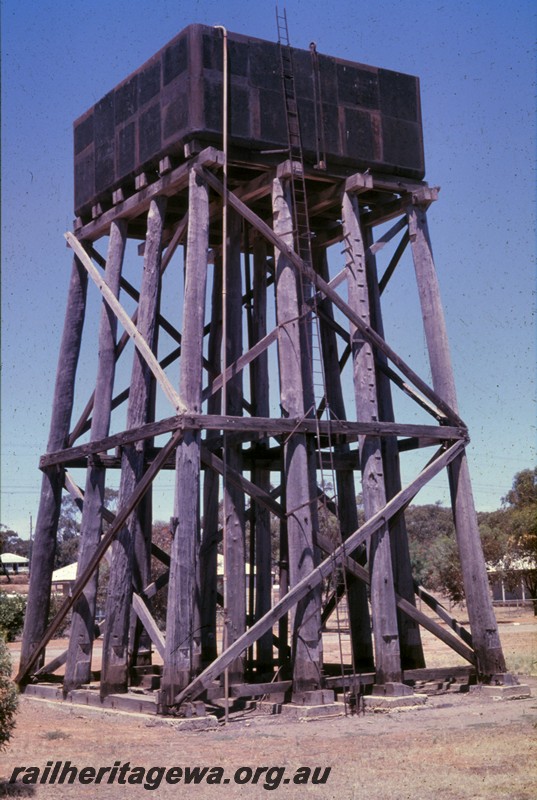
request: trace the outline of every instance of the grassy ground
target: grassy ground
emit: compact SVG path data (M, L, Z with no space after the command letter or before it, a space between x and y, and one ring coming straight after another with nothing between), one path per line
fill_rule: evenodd
M444 694L430 699L424 708L388 714L366 714L302 723L249 711L233 716L233 721L212 731L197 733L180 732L170 723L162 720L51 703L22 697L16 731L8 750L1 756L0 774L9 777L15 766L37 766L42 769L48 761L67 760L79 766L111 766L115 761L148 768L154 766L222 766L231 780L228 785L170 785L164 781L154 793L159 797L220 798L258 798L269 792L280 798L318 798L322 800L429 800L534 800L537 795L537 678L528 678L534 696L524 700L496 701L478 694ZM537 620L532 614L516 609L498 609L499 630L510 670L537 676ZM98 799L147 797L148 790L138 785L79 785L56 787L48 785L0 785L0 794L26 791L41 800L59 796ZM285 775L292 776L299 767L331 767L326 784L297 786L292 782L271 787L261 783L236 785L232 779L237 768L286 767ZM429 666L455 665L460 659L434 638L424 634L424 644ZM326 634L326 648L338 648L337 635L333 632ZM454 615L464 622L464 609L454 609ZM55 642L52 650L62 648L66 642ZM10 647L16 655L19 646L16 642Z

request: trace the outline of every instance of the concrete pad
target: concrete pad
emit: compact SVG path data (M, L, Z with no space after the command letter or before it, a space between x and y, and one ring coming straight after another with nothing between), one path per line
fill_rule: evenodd
M427 695L414 693L412 695L400 696L372 695L364 697L364 707L366 711L381 712L397 711L404 709L409 709L422 706L427 703Z
M473 693L477 692L484 696L489 697L495 700L509 700L522 699L531 697L531 690L529 686L525 684L519 684L517 685L479 685L470 687L470 691Z
M63 700L63 694L61 686L57 685L37 684L28 684L23 691L25 695L37 697L44 699L57 700Z
M345 704L338 702L310 705L282 704L281 708L281 715L290 719L299 720L311 720L332 717L341 716L345 714Z
M403 683L395 682L388 682L383 684L375 684L372 688L372 694L375 696L387 696L391 697L410 696L414 694L414 690L409 686Z
M334 703L335 699L335 694L334 690L320 689L318 690L293 693L292 698L292 703L299 705L316 706L318 705Z
M152 714L156 714L157 708L155 698L145 697L130 693L124 694L112 694L105 698L102 706L130 712Z
M79 705L88 705L94 707L102 708L104 704L101 700L100 695L98 691L92 691L79 689L77 690L73 690L67 694L66 700Z

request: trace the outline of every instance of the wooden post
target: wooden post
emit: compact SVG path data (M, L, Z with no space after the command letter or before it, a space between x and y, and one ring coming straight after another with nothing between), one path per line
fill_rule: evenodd
M163 704L171 704L177 690L185 687L191 679L193 672L199 669L201 660L201 638L198 624L199 612L195 610L195 604L199 604L198 567L198 554L200 539L199 509L200 503L200 450L201 438L200 431L187 430L177 450L174 519L175 534L172 546L166 628L166 647L162 682ZM204 180L192 170L189 179L189 216L186 252L182 342L180 369L180 393L191 412L200 413L202 397L202 365L209 234L209 207L208 188Z
M51 581L56 550L56 540L63 483L63 469L54 467L44 471L33 545L32 564L28 601L21 650L21 670L41 640L46 628L50 605ZM73 405L74 385L86 308L87 274L76 256L73 261L65 318L57 369L47 453L67 447Z
M390 543L389 527L386 523L372 535L369 550L369 566L371 578L371 602L375 648L376 681L379 685L388 682L401 682L402 677ZM344 234L348 249L347 256L348 304L367 325L370 321L370 317L364 246L359 220L359 209L357 197L346 192L343 197L342 212ZM357 419L361 421L375 421L379 419L374 358L371 346L363 337L359 329L352 322L350 328L354 375L355 400ZM386 496L380 439L376 436L361 436L359 440L363 500L366 519L370 518L386 505Z
M86 586L84 592L73 610L64 681L64 693L69 691L91 680L91 662L94 632L98 575L97 570ZM99 355L90 438L94 441L107 436L109 432L116 358L117 317L103 299L102 304L98 340L98 351ZM78 568L81 572L97 548L101 537L105 496L105 468L91 463L87 469L78 558ZM127 224L124 220L111 225L105 272L106 284L117 299L119 295L121 273L126 243Z
M493 609L485 562L479 532L466 455L464 451L449 467L451 497L468 613L479 672L484 677L504 673L506 666ZM439 287L428 229L425 205L410 205L407 210L410 238L434 389L450 406L457 410L457 400L446 327Z
M287 439L284 449L284 465L286 489L288 546L290 581L291 587L313 571L315 565L314 554L312 509L318 498L311 496L307 443L305 435L296 433ZM298 277L289 260L281 251L276 251L276 285L280 381L280 396L283 415L298 418L305 416L304 399L303 372L299 315ZM299 601L293 612L292 628L293 689L296 694L321 687L321 643L320 594L317 586L309 595ZM273 182L273 202L274 230L288 246L292 246L292 216L290 206L291 202L288 179L276 178Z
M101 683L101 697L111 693L128 691L129 627L132 597L134 544L137 539L143 540L146 521L143 502L137 506L119 532L113 546L105 614L106 622L103 644ZM143 270L138 311L138 328L151 350L155 350L160 289L160 270L162 250L162 234L164 226L166 198L160 197L152 200L148 211ZM136 351L134 355L127 415L127 428L136 428L150 421L153 375L143 357ZM123 447L120 487L118 504L120 508L129 498L144 474L146 444L145 440Z
M202 663L204 667L217 657L217 549L220 537L219 520L219 488L220 476L215 470L205 469L203 485L203 529L200 550L201 637ZM222 263L220 251L216 251L214 258L211 316L208 343L208 360L215 376L221 371L222 309ZM207 414L221 414L221 391L217 391L208 398ZM206 437L207 445L212 439L220 437L220 431L207 431Z
M373 648L367 590L364 583L348 576L348 605L350 630L354 665L357 671L367 672L374 669ZM342 420L347 419L342 389L335 330L326 321L326 317L333 320L333 306L329 299L325 299L322 304L322 315L320 321L320 327L325 379L326 399L331 413L335 419ZM343 540L359 527L354 474L353 469L337 471L336 477L339 520ZM315 268L324 280L329 281L327 257L325 249L315 249L314 254ZM346 454L350 452L349 444L335 444L334 454ZM362 565L366 563L366 547L355 553L355 559Z
M226 479L224 470L224 512L225 516L224 557L225 580L227 584L224 595L225 609L225 648L229 646L240 637L246 628L246 577L245 518L244 495L242 489ZM231 365L242 353L242 294L241 271L241 217L234 212L229 212L229 235L226 302L227 306L227 322L226 363ZM237 416L242 415L242 372L227 380L227 407L223 412ZM227 446L226 463L232 470L242 474L242 453L240 444ZM230 665L228 675L230 683L241 683L244 678L244 661L242 655Z
M392 550L392 559L396 592L415 606L415 595L406 525L404 515L400 514L390 522L390 535ZM419 625L409 616L405 614L398 608L397 612L400 640L401 662L403 670L425 667L425 663ZM373 243L372 229L367 228L364 233L367 256L366 261L367 279L369 290L371 326L384 339L384 332L376 260L370 248ZM386 495L388 501L402 489L400 470L399 453L396 435L382 438L382 451L384 468ZM383 370L377 369L376 375L379 411L379 418L383 421L395 422L390 380ZM377 359L387 366L387 359L383 353L377 351Z
M260 619L270 610L272 602L270 511L256 503L253 508L252 523L255 535L255 620ZM253 258L254 271L253 284L253 339L250 346L261 340L267 333L267 245L258 233L254 233ZM268 354L265 350L251 365L252 400L252 415L262 417L270 417L268 358ZM257 641L257 675L272 675L273 665L273 651L272 632L268 632ZM254 466L252 473L252 482L264 492L270 493L270 471L260 466ZM255 443L260 451L268 447L268 439L264 438Z

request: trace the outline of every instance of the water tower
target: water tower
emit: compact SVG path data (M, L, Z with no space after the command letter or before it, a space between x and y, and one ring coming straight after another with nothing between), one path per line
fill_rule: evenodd
M435 676L424 662L419 626L424 626L464 658L479 681L504 681L505 665L489 593L465 453L469 433L459 413L426 215L438 192L425 182L418 78L358 63L289 46L286 19L279 18L279 43L192 24L74 122L75 227L67 237L74 255L47 450L40 463L43 477L19 683L43 685L64 664L63 696L86 690L96 676L91 654L96 636L103 638L98 697L103 704L151 676L155 711L168 714L199 698L279 696L296 703L319 704L343 690L407 696L417 680ZM404 511L422 487L447 468L471 630L466 630L412 579ZM421 378L384 337L382 299L405 250L411 250L433 384ZM74 589L51 625L47 625L60 502L65 489L83 509L78 574ZM88 293L97 289L103 296L96 338L94 392L83 403L75 392ZM164 552L153 539L152 491L157 476L167 469L175 485L171 552ZM326 621L342 616L348 629L348 653L335 659L322 645ZM45 646L69 611L72 615L69 650L45 664ZM96 620L97 572L105 557L110 565L104 620ZM395 420L393 396L403 391L419 411L419 422ZM103 506L107 478L120 469L118 509L114 515ZM419 449L423 467L403 488L399 461ZM156 624L151 598L167 586L166 626ZM442 626L415 606L416 591L448 624ZM118 385L119 363L131 358L129 384ZM175 271L176 296L166 295L166 277ZM135 284L126 278L126 259L134 259ZM86 470L79 487L71 475L73 467ZM125 311L125 296L136 303L134 314ZM363 518L358 515L356 493L363 495ZM155 557L166 567L154 575Z

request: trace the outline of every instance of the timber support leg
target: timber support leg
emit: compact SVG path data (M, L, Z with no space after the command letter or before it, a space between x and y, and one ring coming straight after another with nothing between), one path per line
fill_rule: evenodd
M311 496L309 454L305 435L296 433L287 439L284 449L284 470L286 490L288 550L290 586L294 586L314 569L313 520L312 507L318 500ZM301 361L301 340L299 318L299 292L298 283L301 279L283 253L276 252L276 289L279 338L280 397L284 416L299 418L305 415L304 401L303 368ZM293 693L300 693L321 689L321 649L320 590L316 587L293 610L292 625ZM292 244L292 220L289 180L276 178L273 183L273 201L274 229L283 239Z
M43 474L41 494L33 547L33 560L21 653L21 666L22 670L46 630L50 603L51 582L56 550L56 540L63 483L63 470L57 467L48 470ZM52 452L66 446L68 439L72 412L76 373L86 309L87 274L76 256L73 261L64 326L59 356L47 452Z
M371 579L371 604L374 636L377 683L382 684L387 682L402 683L402 676L389 527L387 522L372 535L368 554L369 568ZM365 250L359 220L359 208L356 196L346 192L343 199L342 214L345 236L348 245L347 272L349 305L366 324L370 323L370 307L366 273ZM356 327L351 324L350 330L353 358L356 413L358 419L374 421L379 419L375 366L371 345L365 341ZM363 500L366 520L386 506L386 495L380 438L375 436L361 436L359 440Z
M200 454L201 438L199 431L187 431L177 449L174 515L175 519L175 533L172 546L166 629L165 659L162 682L162 695L166 703L171 705L177 691L185 687L201 665L201 637L199 629L199 574L198 563L200 539L199 514L201 466ZM208 187L193 169L189 181L189 216L185 271L184 309L180 381L180 393L192 413L200 413L202 392L203 338L208 256L209 210Z
M486 679L506 672L505 661L491 599L485 562L479 532L466 454L462 453L449 467L450 485L454 518L466 599L473 643L477 658L479 674ZM451 407L457 410L457 397L442 303L429 234L426 213L426 205L417 203L408 207L407 212L411 245L434 389Z
M133 574L135 543L145 538L146 521L143 501L134 510L118 533L112 548L112 556L105 612L106 623L103 644L101 687L101 696L127 691L129 674L129 634L133 585ZM142 278L138 311L138 329L153 352L157 349L157 318L159 305L162 240L166 206L166 198L158 198L151 202L148 214ZM147 364L139 353L135 351L134 356L127 413L127 426L135 428L149 422L151 417L154 378ZM143 476L145 465L146 442L142 441L124 447L119 495L119 507L130 496Z

